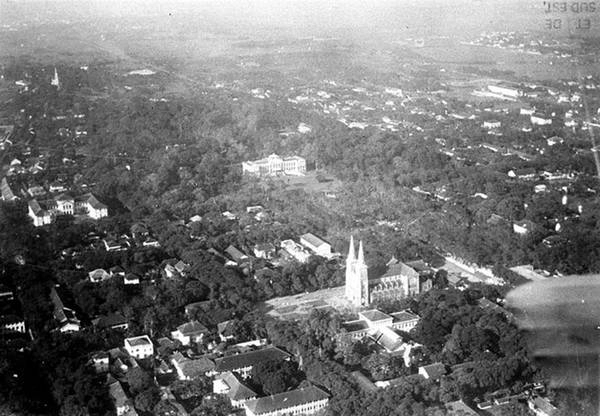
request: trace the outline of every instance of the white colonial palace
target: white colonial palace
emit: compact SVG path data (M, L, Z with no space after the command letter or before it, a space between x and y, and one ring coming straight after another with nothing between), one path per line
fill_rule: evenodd
M265 176L280 174L295 175L303 175L306 171L306 162L304 158L297 156L285 157L283 158L275 154L272 154L266 158L253 161L242 162L243 174L248 174L252 175Z

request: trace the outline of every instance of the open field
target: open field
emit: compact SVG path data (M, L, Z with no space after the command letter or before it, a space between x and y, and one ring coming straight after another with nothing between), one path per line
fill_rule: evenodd
M294 320L307 317L313 310L327 308L332 308L340 311L349 313L356 312L356 308L351 305L344 297L344 286L333 288L320 290L313 292L309 292L301 294L270 299L263 305L269 315L280 319L289 320Z

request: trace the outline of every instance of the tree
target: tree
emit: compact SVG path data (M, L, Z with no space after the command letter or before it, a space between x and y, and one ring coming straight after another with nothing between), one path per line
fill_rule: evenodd
M229 400L225 395L209 395L204 398L201 405L196 408L191 412L190 416L228 416L233 410Z
M251 372L252 381L259 385L265 393L270 395L280 393L297 386L303 378L302 372L298 370L298 366L295 362L282 360L268 360L254 365Z
M126 376L129 387L129 389L133 394L137 394L149 388L155 384L150 374L138 366L133 368L128 371Z
M151 386L150 387L142 391L136 395L135 400L135 407L140 410L146 412L151 411L160 400L160 394L157 386Z

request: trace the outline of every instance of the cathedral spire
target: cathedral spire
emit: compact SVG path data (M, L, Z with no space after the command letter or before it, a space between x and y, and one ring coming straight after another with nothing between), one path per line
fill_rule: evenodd
M357 262L359 264L364 264L364 257L363 246L362 239L359 244L359 249L358 253Z
M58 75L58 73L56 67L55 68L54 75L51 81L51 85L55 86L58 89L60 89L60 81Z
M350 241L349 250L347 258L348 261L352 260L353 262L355 259L355 252L353 236L351 234Z

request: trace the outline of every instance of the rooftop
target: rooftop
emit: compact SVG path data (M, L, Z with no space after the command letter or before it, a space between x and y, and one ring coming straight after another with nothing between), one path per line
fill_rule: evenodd
M389 314L394 318L394 322L403 322L417 320L419 319L419 316L410 312L405 310L406 311L402 311Z
M207 328L202 324L195 320L183 324L177 327L178 331L185 335L191 335L208 332L208 328Z
M234 373L230 372L226 372L216 377L218 379L228 386L229 390L226 394L231 400L240 400L252 398L257 397L257 394L251 389L239 380L239 379Z
M306 388L294 390L266 397L263 397L246 402L244 405L256 415L274 412L275 411L288 408L302 404L328 399L329 395L322 390L314 386L311 386Z
M445 365L439 362L435 363L432 363L432 364L421 367L430 379L436 380L440 378L442 376L446 374L446 369Z
M125 339L125 342L131 346L135 346L152 345L152 343L150 339L147 335L142 335L140 336L128 338Z
M319 247L327 244L325 241L311 233L307 233L303 235L302 234L301 238L310 244L316 247Z
M214 369L218 372L234 371L240 369L252 366L260 362L274 360L283 360L289 358L290 354L276 347L267 347L267 348L246 353L242 353L234 355L222 357L215 360L216 368Z
M378 310L374 309L373 310L369 310L365 311L359 313L359 315L368 320L372 322L380 321L385 320L392 318L391 316L384 313Z

